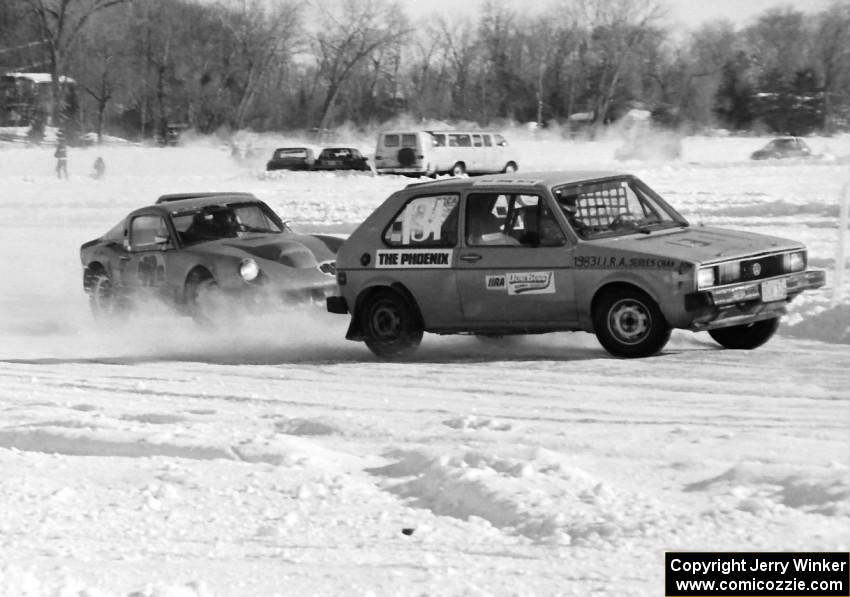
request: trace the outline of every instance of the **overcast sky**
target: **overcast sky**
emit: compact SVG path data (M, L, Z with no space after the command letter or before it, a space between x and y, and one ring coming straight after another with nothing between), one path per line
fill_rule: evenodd
M668 7L671 21L675 23L681 23L689 27L695 27L707 20L726 18L738 25L745 25L754 17L773 7L789 7L806 12L818 11L830 5L830 0L658 0ZM399 0L411 16L429 14L433 12L439 12L446 15L472 13L477 6L481 6L484 0ZM504 0L507 5L533 10L538 7L542 8L550 4L552 0Z

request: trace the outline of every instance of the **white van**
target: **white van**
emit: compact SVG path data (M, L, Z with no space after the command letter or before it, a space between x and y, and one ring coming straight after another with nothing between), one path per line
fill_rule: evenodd
M465 174L481 174L517 171L518 159L501 133L472 131L391 131L379 133L375 156L375 166L378 173L414 175L433 175L447 173L457 176Z

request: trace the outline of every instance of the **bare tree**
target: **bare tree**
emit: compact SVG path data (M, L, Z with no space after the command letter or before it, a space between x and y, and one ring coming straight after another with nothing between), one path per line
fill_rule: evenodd
M819 67L823 83L824 103L824 116L823 127L828 132L833 132L835 124L834 119L835 108L833 98L839 89L850 90L850 4L836 0L828 9L817 17L815 26L814 47L814 57ZM846 103L849 94L843 94Z
M318 30L314 38L314 52L318 65L317 78L324 82L324 96L321 101L318 116L319 127L323 129L328 126L334 106L343 87L349 80L356 68L371 55L385 46L393 43L408 32L407 20L397 4L389 4L383 0L343 0L333 3L320 3L317 8L319 13Z
M25 0L34 19L35 26L41 38L45 40L48 53L51 78L51 89L54 100L52 110L52 119L54 123L58 122L62 109L63 97L60 78L67 69L67 58L76 40L92 16L101 11L133 0Z
M230 59L231 70L225 78L231 82L234 98L234 113L233 124L237 129L245 127L248 114L264 82L273 68L290 60L298 48L300 41L300 5L293 1L276 2L269 6L260 0L230 0L221 4L227 9L223 14L226 19L225 26L233 37L234 45Z
M601 124L608 120L609 112L617 90L637 47L652 30L652 26L665 14L660 5L654 0L578 0L587 27L589 31L587 58L596 63L597 78L593 103L596 124Z
M474 84L472 80L472 70L478 54L478 46L470 20L455 20L449 21L440 16L438 24L442 32L445 47L444 54L449 64L448 68L453 75L453 84L451 88L451 100L448 116L454 118L461 117L468 118L471 100L469 99L470 89Z

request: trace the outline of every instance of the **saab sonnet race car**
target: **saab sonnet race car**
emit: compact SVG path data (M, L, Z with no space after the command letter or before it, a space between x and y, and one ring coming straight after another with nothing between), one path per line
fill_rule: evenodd
M83 283L95 315L117 313L142 300L153 299L163 301L200 320L212 319L214 310L226 299L238 299L242 305L267 307L284 302L322 301L335 292L335 256L342 239L331 236L296 233L265 203L250 193L189 193L163 196L153 205L134 210L104 235L81 246L80 255L83 267Z
M541 173L510 173L412 184L388 197L343 243L337 257L337 278L340 294L326 300L329 312L352 315L347 338L362 341L381 358L412 354L426 331L441 334L473 334L486 337L577 330L593 332L607 352L620 357L646 357L661 351L675 328L704 331L726 348L753 349L772 337L789 302L803 291L824 286L825 271L807 268L806 246L792 240L718 228L694 227L643 181L625 172L545 172Z

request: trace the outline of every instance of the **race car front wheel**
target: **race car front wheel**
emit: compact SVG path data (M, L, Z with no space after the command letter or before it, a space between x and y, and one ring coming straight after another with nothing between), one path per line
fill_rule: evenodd
M757 348L767 342L775 333L779 325L779 317L746 324L709 330L709 334L713 339L726 348L732 349L749 350Z
M210 326L214 324L220 312L220 297L216 281L210 276L195 272L188 278L186 290L186 305L189 313L196 323L206 326Z
M360 310L361 324L366 345L377 356L387 358L407 356L415 352L423 336L423 326L417 314L405 298L393 290L383 289L373 293L366 298Z
M656 303L648 296L636 288L622 288L609 292L601 297L593 315L595 333L601 345L610 353L615 356L631 358L652 356L661 350L670 338L671 329Z

